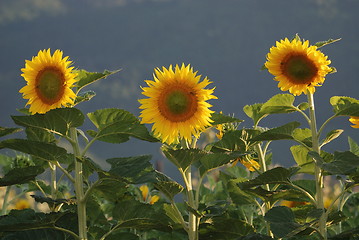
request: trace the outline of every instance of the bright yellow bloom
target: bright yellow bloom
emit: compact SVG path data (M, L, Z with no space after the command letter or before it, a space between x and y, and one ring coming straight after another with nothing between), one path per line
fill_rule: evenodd
M217 132L216 137L220 140L221 140L224 134L223 129L224 131L223 126L223 124L220 124L216 126L217 131L218 129L218 134Z
M353 124L355 124L350 126L354 128L359 128L359 117L352 116L353 117L350 117L349 121Z
M23 94L23 98L28 100L27 105L31 105L29 110L32 114L39 113L45 113L52 109L59 108L63 106L70 106L74 104L75 94L71 89L74 85L76 81L75 78L78 75L72 72L73 67L69 67L72 62L68 61L68 57L63 57L63 52L57 49L52 56L50 52L50 49L46 50L40 50L37 56L33 57L31 61L26 60L25 67L20 70L24 73L20 75L26 80L27 84L19 92Z
M139 187L141 188L140 189L142 196L143 201L146 201L149 193L149 189L147 185L143 185Z
M152 205L157 202L160 198L158 195L154 195L150 197L149 202L151 205Z
M320 51L318 50L316 46L309 46L309 41L303 41L296 39L290 41L286 38L280 42L276 42L276 46L271 47L266 60L265 66L271 74L275 76L274 80L278 81L278 87L283 91L288 91L294 95L300 95L304 92L306 94L308 90L311 94L315 92L315 87L320 86L324 83L326 74L331 73L331 68L327 66L332 62Z
M15 204L14 209L20 210L30 208L30 202L29 204L28 200L24 199L19 199Z
M174 71L171 64L168 69L164 67L162 69L156 68L153 76L154 80L145 80L148 86L142 88L142 94L149 98L138 100L141 104L140 109L143 109L140 116L142 119L141 123L153 124L152 130L154 135L164 143L170 144L177 143L183 138L191 143L192 136L198 137L203 130L210 125L212 121L210 117L213 112L209 108L211 106L206 100L218 98L213 95L214 89L205 89L205 87L211 83L207 78L200 82L201 75L197 75L197 72L193 72L193 68L189 65L182 64L181 68L176 64Z
M232 166L234 166L239 162L246 167L249 171L253 172L260 169L260 166L258 162L252 159L241 158L237 158L232 164Z

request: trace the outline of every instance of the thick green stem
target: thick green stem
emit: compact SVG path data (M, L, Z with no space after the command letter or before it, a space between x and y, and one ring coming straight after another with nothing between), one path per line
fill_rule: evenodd
M87 240L87 234L86 211L86 202L84 197L83 180L83 169L82 165L79 145L77 136L77 132L76 128L71 128L70 130L71 138L73 141L73 148L75 157L74 162L75 160L75 190L77 203L78 217L79 236L80 240ZM79 157L80 159L77 158Z
M56 193L57 195L57 186L56 169L56 165L50 162L49 161L49 165L51 174L51 180L50 184L51 190L51 198L55 200L57 198Z
M7 186L6 189L3 201L3 203L1 211L1 215L5 215L7 210L8 204L8 200L11 189L11 186Z
M307 95L308 95L309 112L310 116L310 126L312 134L312 145L313 151L317 152L319 155L320 153L319 138L317 130L314 101L313 94L308 91ZM316 196L317 208L320 209L324 210L323 186L323 172L321 168L319 167L317 163L315 165L315 172L316 192ZM322 236L324 240L327 240L326 218L326 214L322 214L322 215L319 220L319 231Z
M187 194L188 198L188 202L191 208L197 210L197 209L193 193L192 181L191 170L191 166L190 166L186 169L185 173L185 177L187 181L185 181L186 183ZM189 212L189 221L188 232L189 240L198 240L198 227L197 218L195 214L191 212Z

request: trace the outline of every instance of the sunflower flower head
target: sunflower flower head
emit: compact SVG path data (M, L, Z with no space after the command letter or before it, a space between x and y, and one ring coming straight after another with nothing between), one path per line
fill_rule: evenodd
M359 117L353 116L352 115L349 119L349 121L353 124L355 124L350 126L354 128L359 128Z
M298 38L295 38L291 41L286 38L280 42L276 42L276 46L271 47L270 51L267 55L267 60L265 66L271 74L275 76L274 80L278 81L278 87L283 91L288 91L294 95L297 96L307 92L314 93L315 91L315 87L321 86L325 80L325 76L333 70L328 66L331 62L321 51L317 50L317 46L310 46L308 41L302 41Z
M68 56L63 58L63 52L57 49L52 56L49 48L46 50L40 50L37 56L33 57L31 61L29 60L25 60L25 68L20 69L23 73L21 75L28 84L18 91L23 94L23 98L28 100L27 105L31 105L29 110L31 114L40 113L45 113L52 109L59 108L63 106L67 107L73 105L76 95L72 90L76 81L75 79L78 74L72 73L73 67L70 67L72 62L68 60Z
M209 109L212 105L207 102L207 100L218 98L213 95L214 89L205 89L205 87L211 83L206 77L201 82L201 75L197 75L191 66L182 64L180 68L177 64L173 70L172 64L169 68L162 67L162 70L157 67L154 71L153 80L145 80L148 86L142 88L142 94L149 98L139 100L142 109L140 117L142 118L141 123L153 124L152 129L154 136L160 139L164 143L170 144L175 143L179 143L180 139L184 139L190 143L192 140L192 136L198 137L201 132L212 123L211 114L214 112Z

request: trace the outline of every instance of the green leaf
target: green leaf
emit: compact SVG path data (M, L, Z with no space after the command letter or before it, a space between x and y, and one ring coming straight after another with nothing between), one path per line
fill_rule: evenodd
M338 41L342 39L340 38L338 39L329 39L325 41L320 41L315 43L314 46L317 46L315 47L320 48L324 46Z
M225 134L224 135L221 140L213 144L212 149L213 150L215 149L223 151L237 151L246 152L255 142L249 140L251 140L261 132L259 130L247 129L240 129L242 130L230 131Z
M242 190L238 185L236 180L230 180L227 185L227 190L233 202L239 205L250 204L255 204L255 200L257 196L249 192Z
M345 151L347 152L334 152L334 160L331 162L327 163L323 163L322 168L331 174L346 175L354 173L359 166L359 156L358 156L353 153L349 151Z
M256 125L257 125L260 120L268 115L268 114L261 112L261 109L263 105L263 103L255 103L257 104L249 105L244 106L243 110L249 118L250 117L253 121L255 126Z
M336 116L359 116L359 100L349 97L333 96L330 100L331 105L333 106L333 110Z
M200 158L200 166L198 167L200 171L201 176L202 176L206 173L212 170L222 166L239 157L228 154L222 153L209 153Z
M59 109L54 109L50 111L45 114L38 114L27 116L12 116L12 118L16 124L20 125L20 126L36 128L48 131L49 132L57 134L61 136L68 136L69 129L73 127L77 127L81 126L84 122L84 117L83 113L79 110L75 108L57 108Z
M167 215L163 212L156 212L152 205L139 202L135 200L129 200L127 201L122 201L116 204L113 210L113 215L114 219L118 221L118 225L116 225L116 229L127 228L132 228L144 230L147 229L155 229L165 231L170 231L171 229L168 223Z
M162 150L163 152L169 160L179 168L180 168L185 171L189 166L197 161L205 155L206 153L205 151L198 149L178 149L176 150L163 148Z
M315 165L313 159L309 156L308 155L309 150L303 146L301 145L294 145L296 146L291 146L290 149L294 159L300 168L301 169L297 172L299 173L303 173L314 174L314 167Z
M240 187L246 188L263 185L266 184L290 184L290 177L299 170L296 168L287 169L282 167L277 167L272 169L271 169L259 175L255 178L251 180L245 182L239 183Z
M50 143L55 143L56 141L54 134L45 130L38 128L31 127L27 127L25 131L26 131L27 139L29 140L41 142Z
M293 132L296 128L300 126L300 123L295 121L276 128L273 128L262 133L250 140L255 141L263 141L276 140L293 139Z
M113 158L105 160L111 165L111 169L107 172L112 176L117 177L122 179L130 183L138 184L140 183L151 182L155 181L155 172L152 165L149 161L150 161L151 157L150 155L145 155L141 156L130 157L118 158Z
M348 141L350 149L351 152L358 156L359 156L359 145L350 137L348 137Z
M333 130L328 133L326 137L322 142L320 145L320 146L324 146L326 144L339 137L344 131L345 130L339 129L335 129L337 130Z
M287 235L301 227L301 225L295 222L294 217L294 215L290 208L282 206L278 206L271 209L266 213L265 218L270 224L271 228L271 230L274 234L276 236L280 238L287 236Z
M79 75L77 75L77 79L78 79L76 87L77 87L76 92L76 94L78 94L80 90L84 87L97 81L105 78L122 70L120 69L121 70L110 71L106 70L102 73L98 72L88 72L85 70L82 69L75 72Z
M309 108L309 104L306 102L304 102L302 103L297 106L299 110L300 109L302 111L304 111Z
M77 95L75 100L74 105L76 105L82 102L91 100L92 98L96 96L96 93L93 91L85 91L87 92L82 92L78 94Z
M0 127L0 137L1 137L11 134L16 133L22 131L22 129L18 128L8 128Z
M181 216L172 204L164 204L163 207L166 214L173 222L177 224L181 224Z
M295 99L294 95L288 94L277 94L271 98L265 103L262 105L261 110L260 109L261 114L273 114L288 113L292 112L297 111L293 104Z
M306 128L303 129L297 128L293 130L292 135L294 139L305 144L306 146L311 147L312 145L312 134L310 129Z
M152 142L157 142L158 140L150 135L146 127L142 123L141 125L139 121L134 115L127 111L120 109L111 108L105 109L98 110L92 113L87 114L89 118L99 131L97 132L92 130L88 131L91 136L101 141L112 143L120 143L128 141L129 137L133 137L147 141Z
M135 234L128 232L116 232L114 233L113 233L107 237L106 236L106 240L117 240L121 239L132 240L140 240L139 236L138 236Z
M38 158L42 160L49 161L57 161L61 163L68 163L71 158L71 155L67 153L65 149L52 144L41 142L33 141L22 139L11 139L0 142L0 148L7 148L29 154Z
M168 197L168 199L173 200L174 196L180 193L184 190L183 186L178 183L165 175L164 174L157 171L156 172L156 181L153 186Z
M7 173L5 174L3 178L0 178L0 186L7 186L26 183L30 181L36 179L34 178L44 172L44 169L37 166L28 166L30 167L20 168L16 168L12 169Z
M225 115L220 113L216 113L216 112L211 114L211 119L214 121L210 124L213 126L220 124L229 123L239 123L244 121L227 115Z
M128 190L127 187L127 183L125 183L121 180L113 178L101 178L100 182L93 188L93 192L92 194L100 199L104 199L110 202L115 202L119 200L117 199L124 199L125 195L125 193L126 195Z

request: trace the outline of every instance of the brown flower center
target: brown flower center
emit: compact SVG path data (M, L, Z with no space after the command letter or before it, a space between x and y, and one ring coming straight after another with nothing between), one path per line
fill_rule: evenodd
M198 100L196 94L192 88L178 84L173 84L166 87L161 93L158 100L158 104L160 113L167 119L172 122L181 122L185 121L189 119L194 115L197 110L198 104Z
M305 84L309 85L313 80L313 78L317 75L318 69L316 65L305 55L301 54L287 54L289 55L285 56L281 63L281 68L282 72L289 80L291 82L295 84Z
M36 90L37 94L42 101L42 102L47 104L50 105L55 103L59 101L63 95L65 87L64 88L65 79L64 75L58 68L54 67L46 67L37 74L36 79Z

